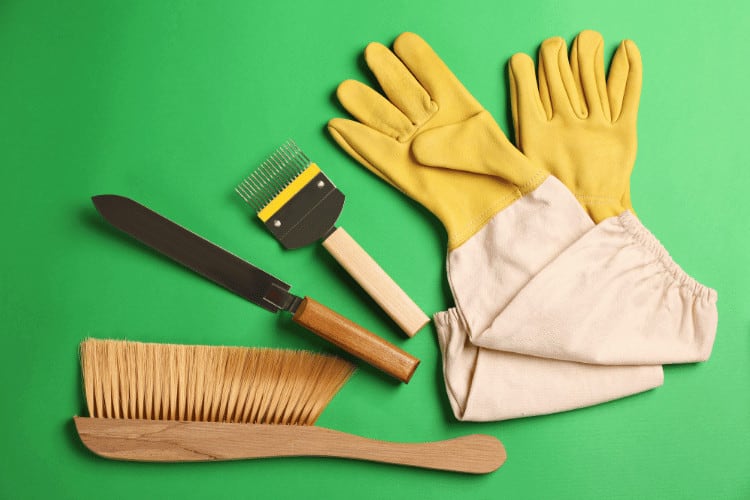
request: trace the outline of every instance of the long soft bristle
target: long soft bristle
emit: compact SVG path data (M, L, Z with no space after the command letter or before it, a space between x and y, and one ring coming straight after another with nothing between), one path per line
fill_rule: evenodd
M312 425L354 370L353 364L339 358L310 352L264 348L222 347L146 343L112 340L87 339L80 346L81 363L86 400L90 417L99 418L117 418L275 424Z
M285 188L311 164L311 160L304 154L294 141L290 139L280 147L234 189L241 197L257 211L259 211Z

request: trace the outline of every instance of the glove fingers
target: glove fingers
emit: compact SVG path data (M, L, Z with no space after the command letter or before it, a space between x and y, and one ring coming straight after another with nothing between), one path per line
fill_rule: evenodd
M551 120L553 116L552 101L551 99L549 86L547 82L546 72L540 59L538 66L538 80L540 99L548 121Z
M427 121L437 109L430 96L401 61L386 47L381 44L373 42L366 47L365 54L365 59L387 97L412 123L418 126Z
M571 115L581 117L585 116L585 110L581 101L579 92L568 61L565 41L558 36L544 41L540 49L539 65L540 83L540 94L542 94L542 101L544 104L545 98L549 100L548 104L553 116L560 114L569 116ZM541 82L543 76L544 82L544 95L542 92L543 86Z
M400 35L394 42L394 51L429 94L433 100L441 105L448 104L457 109L463 109L471 115L481 110L481 106L464 87L440 58L424 40L416 34L407 32Z
M547 114L541 100L533 60L526 54L518 53L511 57L508 67L512 116L514 128L516 145L523 151L523 125L529 125L543 121L547 121Z
M345 109L360 122L385 134L396 139L404 139L414 133L414 126L409 118L380 94L363 83L353 80L346 80L340 84L337 90L337 98Z
M328 131L340 147L370 171L395 188L402 191L401 185L397 182L399 178L397 166L402 163L389 158L389 152L391 153L401 145L391 137L358 122L341 118L333 118L328 123Z
M580 33L573 42L570 58L571 70L574 78L578 85L581 95L589 116L596 117L604 117L607 121L611 121L611 116L605 75L603 51L604 43L600 34L594 31L587 30Z
M613 121L625 120L635 122L637 115L642 85L642 62L640 52L635 43L629 40L625 40L619 46L612 60L607 83L609 98Z

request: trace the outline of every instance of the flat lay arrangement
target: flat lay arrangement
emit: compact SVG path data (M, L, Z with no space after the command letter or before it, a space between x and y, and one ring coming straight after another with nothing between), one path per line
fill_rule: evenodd
M489 113L469 92L424 39L410 32L401 34L390 48L376 42L368 44L363 57L382 92L356 80L343 81L335 96L352 118L332 118L327 129L340 148L379 178L424 207L440 221L447 234L446 272L455 307L434 314L446 392L455 418L460 421L496 421L566 411L614 400L663 385L663 364L700 362L709 359L717 328L716 292L696 281L680 267L633 212L629 182L636 155L636 121L642 82L642 58L634 42L622 41L605 73L602 36L585 30L576 37L569 52L562 38L549 38L540 45L538 71L529 55L517 54L509 62L510 96L515 142L511 143ZM461 472L489 473L506 461L505 447L493 436L473 434L442 442L401 444L366 439L322 428L291 425L312 423L353 372L349 362L302 351L287 353L260 349L152 344L88 339L81 344L81 361L89 416L74 418L79 438L92 451L105 458L144 461L208 461L279 456L334 456ZM409 382L419 364L418 358L313 300L291 294L289 285L127 197L97 194L92 202L106 221L167 257L271 312L289 311L296 323L400 381ZM286 249L319 241L410 337L429 320L419 307L344 230L334 225L344 206L344 195L291 139L237 186L236 191Z
M0 313L6 337L0 367L8 409L2 416L6 451L0 499L196 498L350 499L743 499L750 498L750 231L750 148L745 146L750 102L745 96L750 5L736 2L516 2L424 0L401 2L92 1L61 2L8 0L0 4L0 186L5 207Z
M3 414L5 454L0 499L204 498L343 499L689 500L750 498L750 231L750 150L746 143L750 5L742 2L523 2L416 0L405 2L92 1L6 0L0 4L0 176L4 210L0 308L5 343L0 360L7 409Z

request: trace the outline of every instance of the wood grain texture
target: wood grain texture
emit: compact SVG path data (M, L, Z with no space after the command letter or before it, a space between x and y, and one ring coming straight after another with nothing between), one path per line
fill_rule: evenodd
M429 322L429 318L399 286L353 238L342 228L338 228L322 242L326 249L399 326L410 337L415 335L423 326Z
M476 474L488 473L498 469L506 461L506 452L501 442L493 436L475 434L443 441L423 443L395 443L370 439L324 428L311 426L244 424L205 422L162 421L73 417L82 443L94 453L106 458L121 460L159 462L214 461L277 457L302 456L336 457Z
M310 298L305 296L293 317L294 321L328 341L399 380L405 383L409 381L420 361L413 356L362 327Z

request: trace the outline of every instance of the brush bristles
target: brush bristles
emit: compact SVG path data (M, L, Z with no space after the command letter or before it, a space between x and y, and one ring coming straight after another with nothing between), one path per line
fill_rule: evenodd
M311 164L311 160L304 154L294 141L290 139L280 147L254 171L235 188L236 192L257 211L261 210Z
M309 425L313 424L333 397L353 373L354 365L342 359L310 352L264 348L220 347L146 343L112 340L87 339L80 346L81 363L87 408L91 417L108 418Z

